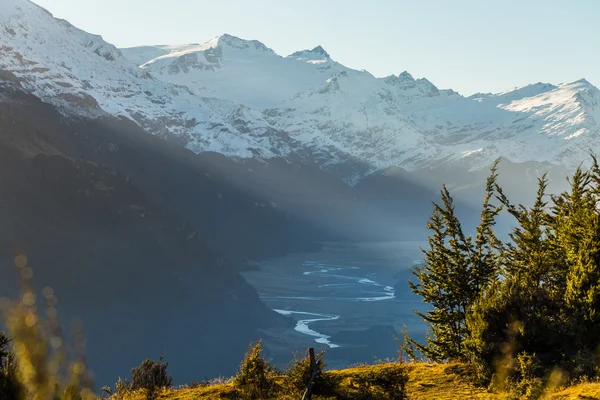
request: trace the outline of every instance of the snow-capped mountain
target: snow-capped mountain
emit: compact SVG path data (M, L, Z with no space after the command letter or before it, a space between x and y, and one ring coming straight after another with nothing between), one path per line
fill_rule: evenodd
M140 65L141 69L150 72L158 78L171 83L185 85L199 95L222 98L258 109L263 109L277 106L282 102L305 90L322 84L334 73L350 70L331 60L328 54L320 47L310 50L298 52L288 57L282 57L260 42L243 40L229 35L222 35L202 44L195 44L176 46L148 46L136 48L123 49L125 56Z
M273 129L264 122L261 112L224 100L198 97L186 87L163 82L144 70L138 68L122 55L121 51L103 40L100 36L89 34L74 27L66 21L54 18L44 9L27 0L3 0L0 4L0 69L3 77L18 81L21 86L45 101L53 104L65 114L89 117L98 117L108 115L129 118L137 123L150 133L178 140L191 149L198 151L210 150L243 157L258 155L266 157L277 155L273 150L285 149L285 135L270 135L266 133ZM268 144L270 138L277 140L278 144Z
M245 41L226 34L200 45L168 46L124 49L124 54L159 79L186 86L196 93L246 104L263 112L271 125L285 132L328 163L338 163L349 158L362 161L374 169L397 165L411 170L450 161L461 161L473 168L484 167L500 155L516 162L534 161L555 163L571 167L586 157L582 154L600 143L598 89L584 80L557 86L539 83L497 94L481 94L466 98L451 90L440 90L426 79L415 79L407 72L379 79L364 71L352 70L332 60L321 46L282 57L257 41ZM163 53L153 58L158 48Z
M138 47L120 50L102 40L52 16L28 0L4 0L0 6L0 68L4 76L14 76L22 86L45 101L57 105L64 113L94 117L108 114L132 119L150 133L176 139L194 152L213 151L240 158L300 155L326 168L342 171L345 164L357 166L340 173L347 181L354 182L365 174L392 166L413 170L457 163L471 169L484 168L500 155L514 162L546 162L569 168L577 165L600 144L600 94L597 88L585 80L558 85L536 84L497 94L481 94L465 97L451 90L440 90L426 79L415 79L407 72L379 79L365 71L352 70L337 62L320 46L282 57L260 42L223 35L201 44Z

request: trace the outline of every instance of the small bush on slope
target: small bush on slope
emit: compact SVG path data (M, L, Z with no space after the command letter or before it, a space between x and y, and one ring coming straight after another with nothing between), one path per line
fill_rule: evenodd
M294 359L289 365L285 373L284 388L286 393L299 395L301 397L305 391L310 380L312 373L310 366L310 359L308 355L303 357L296 353ZM313 383L313 388L312 392L314 396L333 396L338 392L339 386L339 381L333 375L329 374L325 371L326 364L323 356L324 352L320 352L315 356L316 362L316 371Z
M163 363L162 358L156 362L147 358L139 367L132 369L132 373L131 390L145 390L147 399L154 400L163 389L171 387L172 383L172 377L167 371L168 363Z
M163 391L172 387L172 376L167 372L168 363L162 363L162 356L159 361L154 361L150 359L144 360L141 365L131 370L132 377L131 381L119 379L115 385L114 390L108 387L102 389L104 392L111 395L110 399L119 400L125 399L134 393L141 394L148 400L153 400L158 398Z
M276 386L273 380L274 368L263 358L262 353L263 348L261 340L255 344L250 346L240 366L240 371L233 381L235 387L239 393L242 399L253 400L263 400L271 398L274 394L276 390Z

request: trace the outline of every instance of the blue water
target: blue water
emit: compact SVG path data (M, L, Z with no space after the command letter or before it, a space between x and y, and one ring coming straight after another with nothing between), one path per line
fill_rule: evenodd
M315 276L328 283L319 284L317 288L336 288L336 294L328 296L261 296L264 301L285 300L325 301L339 301L372 302L391 300L395 298L394 287L373 280L375 274L371 273L363 277L365 271L356 266L329 265L326 261L304 261L303 266L309 270L303 272L303 276ZM331 321L339 319L341 315L317 313L302 311L275 309L273 310L283 315L300 316L309 316L314 318L304 318L298 320L295 329L298 332L315 338L315 342L326 345L330 348L336 348L342 346L330 341L330 336L309 328L309 324L321 321Z

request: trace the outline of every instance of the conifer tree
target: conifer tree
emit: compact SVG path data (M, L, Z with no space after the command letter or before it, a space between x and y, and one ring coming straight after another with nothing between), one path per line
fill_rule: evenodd
M545 175L538 180L538 188L535 201L531 210L522 205L515 206L508 199L500 187L496 186L499 200L515 218L518 224L510 235L511 242L504 246L501 256L503 258L504 270L502 271L504 275L513 277L518 281L528 280L526 283L537 287L552 281L551 275L555 270L557 260L554 256L557 250L555 241L548 236L548 228L550 219L547 208L548 204L546 200L547 176Z
M455 213L452 199L446 187L441 190L442 205L435 205L428 227L432 232L429 238L429 249L425 251L425 264L412 270L419 281L411 285L412 290L433 307L425 313L418 313L431 328L426 344L419 344L405 335L405 349L409 352L415 348L428 358L437 361L452 359L470 359L482 381L512 381L522 388L537 388L555 367L573 377L598 375L600 358L600 168L594 156L593 167L586 171L580 167L569 180L570 189L548 201L546 191L548 179L545 175L538 181L537 195L531 207L512 204L497 183L496 162L486 185L486 195L475 237L466 237ZM495 220L502 208L515 218L515 225L507 242L501 242L494 233ZM501 206L493 205L494 196Z
M497 186L498 172L497 172L500 159L497 159L492 166L491 171L486 183L485 194L480 217L480 222L477 228L475 238L474 251L471 256L473 265L472 274L474 293L475 297L488 285L490 281L496 279L500 268L500 261L498 253L502 247L502 243L497 237L494 230L496 219L504 206L495 206L492 202Z
M547 177L539 179L537 195L533 206L529 209L522 205L513 205L500 188L496 187L497 197L511 215L515 217L517 225L510 235L511 241L501 246L499 255L502 266L500 270L499 279L482 292L469 311L467 321L471 334L465 345L472 361L478 369L480 377L485 380L490 379L493 373L498 370L498 359L506 367L520 357L524 357L542 365L549 365L553 362L562 362L564 349L563 342L569 336L561 317L561 300L557 289L560 284L560 272L562 268L561 251L550 228L551 220L548 213L546 197ZM506 353L506 348L510 348L510 354Z
M412 291L422 297L423 301L432 305L433 309L423 312L415 312L430 326L426 344L420 344L405 334L405 351L410 354L415 354L409 347L414 347L430 360L439 361L465 358L465 353L463 342L469 335L466 317L469 308L489 281L495 278L498 268L496 249L500 244L493 231L496 217L501 209L491 203L496 182L498 161L495 162L487 181L486 190L480 221L474 240L464 234L460 221L456 215L452 198L445 185L441 191L442 206L434 203L434 209L427 227L433 232L429 238L429 249L423 251L425 255L424 266L415 266L411 272L418 278L418 283L409 282Z
M600 215L598 210L600 198L600 169L594 156L592 169L584 172L580 167L570 180L571 186L570 190L554 198L552 226L563 254L564 264L562 271L562 287L559 289L564 291L565 317L570 320L570 329L581 353L587 353L592 359L598 342L598 336L600 332Z
M462 319L459 296L457 292L456 272L457 268L456 261L457 256L447 244L448 236L452 234L448 228L448 217L452 217L453 211L451 200L445 187L442 191L442 198L445 209L436 204L427 227L433 232L429 238L429 250L424 250L425 258L423 266L415 266L411 272L419 279L417 283L409 282L412 291L421 296L424 302L431 304L433 308L425 313L415 312L430 326L430 334L427 339L427 345L422 345L409 338L407 344L415 346L427 358L436 361L460 357L461 329L460 323Z

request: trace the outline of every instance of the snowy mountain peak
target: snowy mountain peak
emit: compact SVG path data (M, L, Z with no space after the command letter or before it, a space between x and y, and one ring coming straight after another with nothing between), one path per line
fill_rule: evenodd
M318 64L326 64L331 62L330 56L320 45L310 50L305 50L297 51L287 57L287 58L294 59L306 62L317 65Z
M0 4L0 26L4 28L2 34L6 34L10 38L19 42L30 42L28 26L36 21L40 23L47 20L53 22L48 26L41 26L40 30L46 31L46 34L52 34L53 29L65 29L81 36L82 41L76 45L82 45L91 50L97 55L109 61L113 61L123 57L121 51L114 46L104 41L100 35L96 35L81 31L65 20L56 18L48 11L29 0L2 0L2 4Z
M495 97L500 98L507 100L509 99L512 100L521 99L526 97L530 97L534 96L554 90L558 87L549 83L538 82L538 83L531 84L509 90L496 94Z
M382 78L387 84L394 85L410 84L414 83L415 79L413 78L411 74L405 71L399 75L390 75L383 78Z
M407 96L421 95L430 96L439 94L439 89L428 80L424 78L415 79L411 74L406 71L404 71L397 76L393 75L383 78L384 82L402 91ZM454 94L453 90L450 94Z
M465 98L450 90L440 90L426 78L415 79L408 71L381 79L333 61L321 46L282 58L259 41L242 39L226 34L202 43L137 47L119 50L96 36L82 31L59 19L27 0L0 0L0 71L4 76L15 77L24 89L55 106L64 113L95 117L108 114L133 120L150 133L167 137L174 136L193 152L216 151L232 157L264 157L300 154L326 168L342 171L346 162L363 168L346 177L353 182L364 174L393 166L412 170L455 162L466 163L473 168L483 168L500 155L514 162L549 162L565 166L577 165L600 141L600 91L586 80L557 85L538 83L495 94L482 94Z
M511 103L520 104L537 103L534 99L538 100L543 99L557 98L564 99L574 96L581 91L597 91L597 88L584 78L577 81L556 85L540 82L516 88L495 94L489 93L478 93L468 97L470 99L495 105L508 107Z
M538 82L538 83L518 87L498 93L477 93L468 97L468 99L497 106L503 104L508 104L512 102L546 93L555 90L558 86L547 83Z
M186 73L191 69L212 70L220 67L224 52L256 52L276 56L275 52L257 40L245 40L229 34L224 34L202 43L195 43L180 45L165 45L143 46L122 49L125 57L137 65L146 68L154 64L161 68L166 68L171 75L176 74L182 71Z
M287 57L280 56L260 42L252 40L245 40L225 33L204 43L174 46L147 46L123 49L124 56L134 63L161 80L187 87L196 94L205 97L217 97L260 109L272 107L295 96L299 93L323 85L333 74L348 69L331 60L328 53L320 46L295 53Z
M309 52L316 53L323 55L327 57L329 57L329 54L325 51L321 45L319 45L317 46L311 50Z
M247 40L228 34L224 34L207 42L206 44L210 44L214 47L221 46L225 46L237 49L243 50L245 49L258 50L275 54L273 50L269 48L261 42L256 40Z
M397 76L395 75L386 76L388 77L383 78L385 82L391 85L404 87L413 86L416 81L411 74L406 71L404 71Z
M317 46L311 50L303 50L297 51L290 55L289 57L297 58L301 58L302 57L311 54L309 55L317 56L321 58L330 58L330 55L326 52L322 46L319 45Z
M25 90L56 107L59 111L68 116L98 117L110 115L134 121L150 134L177 138L188 148L198 152L208 150L241 157L272 154L269 149L282 148L277 146L257 142L247 132L264 132L265 124L256 110L244 110L230 101L200 97L187 87L166 82L152 75L144 68L139 68L99 36L86 33L59 19L27 0L0 0L0 72L18 83ZM200 55L191 52L174 57L164 64L183 70L197 64L192 60ZM204 64L212 66L210 56L220 63L219 48L225 50L225 46L214 48L205 45ZM147 46L138 56L147 51L170 54L182 50L175 46ZM226 37L227 46L244 46L231 37ZM238 52L242 50L227 47L227 52ZM261 47L252 42L253 47Z
M598 88L587 80L587 79L583 78L576 81L564 84L559 85L565 87L578 88L576 89L583 90L598 90Z
M400 80L407 81L413 81L415 80L411 74L407 71L404 71L398 75L398 77Z

